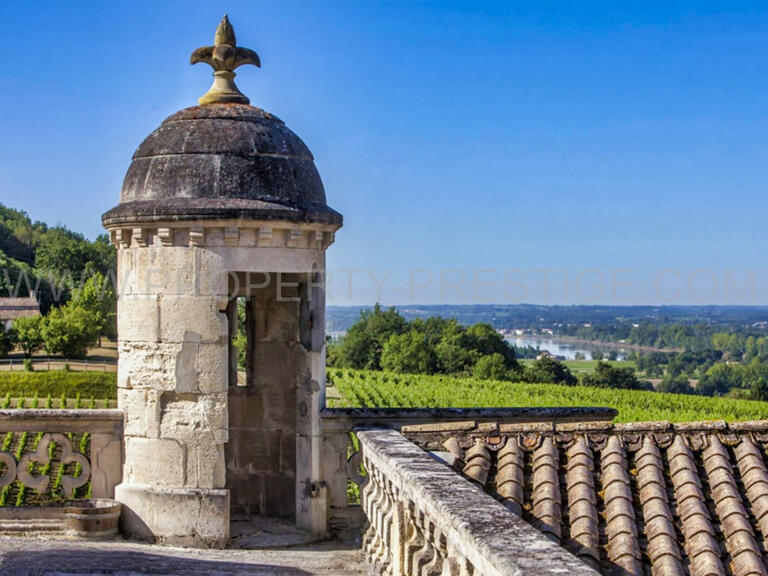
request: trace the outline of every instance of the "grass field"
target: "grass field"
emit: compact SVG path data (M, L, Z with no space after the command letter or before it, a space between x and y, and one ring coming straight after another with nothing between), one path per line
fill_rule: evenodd
M444 376L409 375L330 368L328 372L329 388L328 392L329 404L354 406L455 407L548 406L609 406L619 410L617 421L669 420L674 422L719 419L731 421L739 420L768 419L768 403L742 400L584 387L488 381ZM32 407L29 399L38 397L37 408L49 403L58 408L64 396L68 408L75 407L73 399L81 398L80 407L105 406L104 400L111 400L108 405L113 405L116 394L116 375L112 373L38 372L0 373L0 407L20 407L18 397L27 397L24 407ZM574 361L584 370L594 369L595 361Z
M0 397L10 396L15 398L20 397L30 398L35 397L44 398L49 395L58 398L62 396L69 398L75 398L79 396L83 398L108 399L116 399L116 374L112 372L80 372L52 371L39 372L0 372Z
M676 422L712 420L741 421L745 420L768 419L768 403L752 401L636 391L544 384L514 383L442 376L410 375L342 369L328 369L329 403L337 406L390 407L436 407L587 406L606 406L618 409L617 422L666 420Z

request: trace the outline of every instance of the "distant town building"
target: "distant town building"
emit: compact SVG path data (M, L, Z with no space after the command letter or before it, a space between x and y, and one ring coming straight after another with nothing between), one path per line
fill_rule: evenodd
M11 327L15 319L22 317L29 317L40 316L40 309L39 304L35 296L28 296L30 297L0 298L0 321L6 329Z

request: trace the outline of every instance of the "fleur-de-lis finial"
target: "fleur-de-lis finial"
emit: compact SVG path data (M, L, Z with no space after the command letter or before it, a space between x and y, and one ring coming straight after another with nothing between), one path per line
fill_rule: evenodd
M218 103L238 103L249 104L250 100L240 92L234 81L236 75L234 70L240 66L250 64L260 67L260 58L254 51L237 46L234 30L225 14L217 28L214 39L214 45L195 49L190 58L190 64L201 62L208 64L214 69L214 80L213 84L207 93L198 99L200 105Z

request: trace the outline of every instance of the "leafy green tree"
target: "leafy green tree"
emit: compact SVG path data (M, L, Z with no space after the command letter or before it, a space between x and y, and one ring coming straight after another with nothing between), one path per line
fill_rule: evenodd
M384 347L391 336L405 333L409 329L406 320L393 308L385 310L377 303L372 310L364 310L360 312L360 318L348 331L336 352L336 359L340 367L359 369L380 370L382 366L382 355Z
M743 356L743 360L748 362L757 357L758 355L757 339L754 335L750 335L745 342L745 351Z
M697 393L708 396L722 395L727 394L732 388L740 388L742 385L742 372L740 367L722 362L714 365L700 378L696 387Z
M100 236L92 243L82 235L61 227L51 228L40 234L34 260L36 275L45 280L41 296L41 303L44 310L49 308L51 303L61 304L69 300L70 294L81 281L97 273L103 276L110 276L114 274L116 263L116 251L105 234Z
M437 316L433 316L425 319L416 318L408 323L410 329L414 329L425 335L430 346L435 346L443 339L450 336L454 336L460 338L465 334L466 329L454 319L447 319Z
M497 353L503 357L507 368L515 370L519 368L518 362L516 361L514 348L507 343L504 339L490 324L484 323L477 323L466 329L466 335L469 348L476 351L480 357L487 356Z
M598 350L594 350L591 352L591 356L592 360L602 361L604 357L604 355L602 351Z
M604 388L631 389L637 390L644 389L652 389L652 385L640 381L636 375L634 369L626 367L617 367L605 362L598 362L598 363L593 373L586 373L582 375L581 381L583 385Z
M454 339L450 338L445 338L439 342L434 348L437 363L436 368L438 372L446 374L459 374L467 372L475 363L478 355L476 351L468 350Z
M4 297L25 297L30 295L30 293L35 291L37 281L35 273L31 266L23 262L12 259L0 250L0 294Z
M662 377L664 374L664 370L662 366L654 365L656 366L650 366L645 372L648 377Z
M543 355L533 363L525 367L523 374L523 378L526 382L545 383L555 383L569 385L573 385L577 384L577 379L565 364L547 355Z
M381 369L380 355L380 351L377 340L367 331L366 327L355 324L349 329L344 337L337 345L334 351L334 366L358 369L363 369L376 370Z
M741 371L742 379L741 386L749 390L749 396L754 399L764 401L768 401L768 364L755 358L747 365L742 367Z
M657 392L684 394L695 394L695 390L690 384L689 379L683 375L673 376L668 374L657 387Z
M737 360L741 359L745 351L746 345L746 339L739 335L740 334L720 332L713 335L711 339L712 347L716 350L722 351L727 356L732 359Z
M81 235L73 232L63 227L56 227L48 230L37 249L35 255L35 265L37 269L53 273L60 273L67 271L74 276L78 275L84 270L91 257L91 252L88 241Z
M42 332L46 351L52 354L60 354L67 358L81 358L85 356L88 348L97 342L99 334L99 319L92 311L77 305L68 304L60 308L55 308L46 316Z
M634 359L636 362L638 370L646 373L647 376L652 376L661 377L664 373L664 367L669 361L671 355L665 353L654 352L647 354L634 354Z
M326 335L325 339L326 343L326 365L329 367L334 367L336 368L343 367L339 359L340 342L332 337L331 335ZM241 333L238 331L235 340L235 344L238 348L238 354L239 362L242 357L242 365L239 364L241 369L245 369L245 362L244 357L246 343L244 330L243 333L242 354L237 343Z
M667 373L674 376L685 374L691 375L705 373L713 364L721 359L723 355L721 351L711 350L695 351L687 350L681 353L675 354L669 361L666 367Z
M70 302L73 306L82 308L90 312L98 330L99 345L101 343L101 336L106 334L108 327L113 324L116 316L116 299L114 290L108 278L99 272L94 272L84 283L82 287L74 290Z
M246 370L247 350L247 337L245 329L246 317L246 300L240 297L237 301L237 320L238 326L233 339L233 344L237 352L238 358L238 368L242 370ZM331 358L335 348L329 343L327 348L328 352L328 357ZM329 361L328 365L333 366L333 363Z
M34 258L34 248L37 234L46 228L39 223L33 224L25 212L8 208L0 204L0 251L4 252L8 257L32 265Z
M507 367L505 359L500 353L494 353L482 357L478 359L473 368L473 375L475 378L489 380L510 380L510 372Z
M431 317L407 322L393 307L385 311L378 303L372 310L361 311L360 317L339 343L330 345L328 351L328 363L334 367L379 370L383 368L405 372L413 372L413 365L419 365L424 373L469 374L480 357L498 354L504 359L506 369L516 371L520 369L515 357L515 351L490 324L477 324L466 328L453 318ZM402 358L401 350L412 349L422 355L413 361ZM389 350L385 363L383 354L388 346ZM392 336L403 336L393 340Z
M412 373L429 374L434 373L437 362L433 349L429 345L426 336L415 329L402 334L392 334L385 344L381 357L381 365L384 370L403 373Z
M471 349L469 339L465 328L452 318L443 324L439 340L434 345L435 354L437 358L437 371L446 374L456 374L468 372L478 359L479 355L477 351ZM428 333L427 338L431 338Z
M107 277L110 272L116 270L116 250L110 241L108 234L101 234L89 245L90 253L86 268L91 272L95 272Z
M768 338L764 337L761 337L756 340L757 356L760 360L764 362L768 361Z
M31 357L34 352L41 348L43 341L43 337L42 330L45 320L42 316L34 316L32 317L21 317L16 319L13 324L13 329L15 333L17 345L19 346L27 358Z
M752 382L750 389L750 395L752 399L763 401L768 401L768 379L764 378Z

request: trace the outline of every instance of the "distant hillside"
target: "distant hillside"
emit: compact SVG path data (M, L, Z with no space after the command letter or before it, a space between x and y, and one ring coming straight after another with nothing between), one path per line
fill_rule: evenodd
M115 266L115 252L106 235L101 236L92 242L82 235L60 226L51 227L39 221L32 221L26 213L0 204L0 297L28 296L30 292L36 290L44 313L58 299L65 299L71 287L72 281L77 282L85 274L97 271L105 274Z
M433 316L453 318L466 325L485 322L499 329L527 328L534 329L552 329L560 326L589 324L596 326L648 322L659 324L706 325L725 328L732 327L757 326L765 327L768 322L768 306L549 306L522 304L518 305L502 305L411 305L397 306L398 311L408 320ZM359 318L360 310L373 307L357 307L329 306L327 310L328 331L345 331Z

